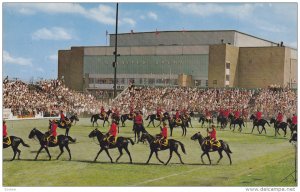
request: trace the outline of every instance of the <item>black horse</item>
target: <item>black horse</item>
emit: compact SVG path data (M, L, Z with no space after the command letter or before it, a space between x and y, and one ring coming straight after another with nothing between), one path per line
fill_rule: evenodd
M222 116L218 115L220 116L217 116L217 127L220 122L220 127L221 129L225 129L226 125L227 127L228 119L226 117Z
M59 146L61 152L60 153L57 157L57 159L56 157L57 161L64 151L63 149L64 149L65 147L69 154L69 160L71 160L71 153L68 145L69 143L69 141L74 143L75 141L76 143L76 139L71 138L70 136L60 135L57 136L57 141L55 144L51 138L48 142L47 139L47 134L43 134L42 132L35 128L33 128L30 133L29 135L29 139L31 139L35 137L36 136L39 141L40 145L40 149L39 149L35 158L35 160L37 160L39 153L43 150L41 149L45 149L49 157L49 160L51 160L51 156L49 152L48 147L55 147Z
M18 149L19 144L21 144L26 147L31 147L28 144L24 143L23 139L20 138L15 136L9 136L6 138L6 142L3 142L3 148L7 148L11 146L13 150L14 154L12 159L10 160L12 161L14 160L17 153L18 153L18 159L20 159L21 150Z
M210 127L210 126L213 122L213 118L212 117L209 119L208 119L203 115L201 114L199 118L199 123L203 122L202 123L201 127L205 126L204 125L204 122L208 123L208 127Z
M139 143L139 142L141 139L141 133L146 131L143 125L144 124L139 125L135 123L134 122L133 129L135 137L135 140L134 141L138 143Z
M276 121L276 120L275 118L271 118L270 120L270 124L274 124L275 132L275 136L277 136L277 132L280 136L279 129L282 129L284 132L284 137L286 137L286 133L288 124L285 122L280 122Z
M180 145L182 150L184 154L186 154L185 147L184 149L184 144L179 141L172 139L168 139L168 143L166 146L162 145L161 145L157 142L155 137L146 132L143 132L141 138L142 141L148 140L147 141L149 144L150 150L150 154L146 164L148 164L154 152L156 154L156 158L158 159L160 163L164 164L164 162L158 158L158 151L163 150L169 149L170 151L169 159L168 160L165 164L166 165L168 164L172 156L173 152L175 152L178 156L180 160L181 163L184 164L179 153L178 152L178 146Z
M292 122L292 119L291 118L287 118L287 122L289 126L291 133L291 137L295 131L296 133L297 131L297 124L293 124Z
M134 115L126 114L121 115L121 119L120 117L122 123L122 127L125 127L125 122L126 120L130 120L133 121L134 119Z
M241 118L234 119L236 118L231 114L228 116L230 120L230 126L229 126L231 130L231 126L234 125L233 130L234 132L235 130L235 125L238 125L239 127L238 131L241 132L242 130L242 124L244 128L245 127L244 120Z
M199 132L195 134L191 137L191 140L198 140L198 141L203 152L201 156L201 160L204 165L203 156L206 155L207 155L208 158L211 165L211 161L210 157L209 152L213 152L218 151L220 157L217 162L218 164L223 157L222 152L223 151L225 151L230 161L230 166L232 163L230 153L232 153L230 149L228 144L224 141L223 140L219 140L221 146L217 147L219 146L210 145L210 141L209 137L205 138L202 136L200 132Z
M179 123L177 123L175 118L169 118L168 120L170 131L170 136L172 136L173 130L176 127L181 127L182 131L182 136L186 136L187 128L186 129L188 122L185 118L184 120L181 116L180 120L181 118L181 122Z
M290 144L292 142L297 142L297 132L293 133L290 140L289 139Z
M77 115L78 114L75 114L73 115L69 118L71 122L71 125L74 121L75 122L74 125L76 125L76 122L80 120L79 119Z
M63 125L62 122L59 120L55 120L55 122L59 128L64 129L66 129L65 136L68 136L69 134L70 129L72 125L72 123L70 119L69 118L65 118L65 122ZM51 125L51 120L49 120L49 129Z
M147 116L146 120L150 119L149 123L148 123L147 127L149 127L149 126L152 122L153 127L158 127L159 126L160 126L162 121L164 121L168 118L169 114L166 112L161 116L163 117L157 117L157 115L155 114L151 114ZM154 125L154 121L156 120L160 122L159 123L157 126Z
M103 133L96 128L88 135L89 137L90 138L97 137L100 147L100 149L96 156L94 160L95 163L100 153L104 150L107 154L111 161L112 164L113 162L113 161L108 151L108 149L111 149L118 148L120 154L118 158L117 157L116 162L118 162L118 161L123 154L123 149L126 151L130 159L130 163L132 163L132 160L131 155L128 149L128 145L130 142L133 146L135 144L131 138L121 137L117 137L116 143L115 144L109 143L108 145L108 141L105 139L106 137Z
M92 115L91 120L91 121L94 128L94 123L96 123L97 125L98 127L98 125L97 120L100 119L98 120L103 120L103 126L104 128L105 122L108 122L109 124L109 117L112 112L110 109L106 112L106 114L105 118L100 114L96 114Z
M253 127L251 132L252 134L255 126L256 126L259 133L260 135L264 130L265 132L266 135L266 131L265 124L269 124L267 125L270 126L269 122L267 120L263 119L261 119L258 121L254 115L253 113L250 117L250 120L254 121L253 122ZM259 127L260 126L262 126L262 130L260 132Z

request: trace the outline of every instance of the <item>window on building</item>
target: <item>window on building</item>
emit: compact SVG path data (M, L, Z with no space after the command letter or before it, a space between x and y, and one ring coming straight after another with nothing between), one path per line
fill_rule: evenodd
M230 81L230 75L226 75L226 81Z
M93 84L94 82L94 78L89 78L89 84Z
M226 62L226 69L230 69L230 62Z
M148 79L148 84L151 85L155 83L155 79Z
M206 80L206 87L208 87L208 80Z

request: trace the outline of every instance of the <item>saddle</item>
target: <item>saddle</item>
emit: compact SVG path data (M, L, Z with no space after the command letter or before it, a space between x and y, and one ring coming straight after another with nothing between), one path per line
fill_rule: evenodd
M55 137L51 135L46 138L46 139L48 143L50 142L54 144L57 144L57 137Z
M108 136L103 140L107 141L108 145L110 144L115 145L117 140L117 137L112 137L114 136L110 135Z
M205 144L210 146L211 150L213 147L217 147L217 148L221 147L221 144L219 140L215 140L209 139L211 140L207 140L206 139Z
M182 122L180 118L175 120L176 124L181 124Z
M159 144L160 148L162 146L166 147L168 144L168 139L160 138L156 138L156 141L155 139L154 143Z
M3 140L3 144L10 145L11 144L11 140L9 136L8 137L4 137Z

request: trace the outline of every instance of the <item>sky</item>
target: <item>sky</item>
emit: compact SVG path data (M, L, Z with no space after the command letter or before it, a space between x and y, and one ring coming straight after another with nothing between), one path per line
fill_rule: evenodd
M2 77L16 78L26 81L45 79L53 79L57 78L58 58L58 50L64 50L69 49L73 46L105 46L107 42L106 30L110 34L115 33L115 23L116 3L92 3L2 3ZM297 48L298 19L297 16L297 3L202 3L198 2L186 3L158 3L132 2L130 3L119 3L119 25L118 29L119 33L141 32L152 31L210 30L235 30L275 42L279 42L283 41L286 46Z

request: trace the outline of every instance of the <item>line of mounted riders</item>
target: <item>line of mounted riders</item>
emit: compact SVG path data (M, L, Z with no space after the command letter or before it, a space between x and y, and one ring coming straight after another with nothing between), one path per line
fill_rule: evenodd
M133 131L135 132L135 142L137 136L138 138L137 144L140 141L148 141L150 148L150 154L147 162L148 164L154 152L158 160L162 163L165 163L159 159L157 151L169 149L170 151L170 155L166 164L168 164L172 156L173 152L175 152L179 158L181 163L183 164L181 157L178 151L179 145L184 153L185 153L184 145L179 141L172 139L168 139L162 142L160 141L161 137L153 136L146 131L143 125L143 120L141 112L139 111L132 116L128 113L128 117L133 119L134 121ZM114 137L113 141L109 138L113 132L116 133L119 121L112 116L112 121L111 128L109 132L110 134L104 134L97 129L93 130L89 135L90 138L97 138L100 149L94 161L95 161L101 152L105 151L112 163L113 161L108 151L108 149L118 148L120 154L116 161L117 162L123 154L123 148L130 158L130 163L132 163L132 159L128 147L129 142L133 145L135 144L131 138L123 137ZM50 160L51 156L47 147L54 147L59 146L61 152L58 156L57 159L62 155L64 147L69 152L69 160L71 160L71 153L68 146L69 142L76 142L76 140L69 136L67 130L65 135L59 135L53 138L46 133L45 134L35 128L29 133L29 138L37 138L41 145L35 158L36 160L40 152L45 148ZM218 151L220 157L217 163L222 159L222 151L225 151L229 159L231 165L230 149L228 144L221 140L214 142L210 142L212 141L210 137L203 137L199 131L190 138L193 140L198 140L201 148L203 152L201 156L201 159L203 163L203 156L206 154L211 165L211 162L209 152ZM190 112L188 116L184 116L184 113L178 116L179 112L173 117L168 116L165 112L159 119L160 123L163 122L163 126L162 130L167 128L165 120L168 120L172 137L172 129L177 126L183 127L187 127L192 115ZM14 152L13 161L15 158L17 152L19 160L21 151L17 148L22 142L23 146L30 147L20 138L11 136L8 138L9 142L3 143L3 147L6 148L12 146ZM295 116L289 121L294 128L296 131L297 121L297 117ZM268 123L266 120L261 119L253 121L253 125L257 127L259 122ZM51 131L51 125L58 123L60 126L65 122L52 121L48 124ZM290 141L297 141L297 136L294 133ZM250 120L257 117L260 118L260 112L255 115L257 116L251 115ZM109 115L104 115L103 118L108 120ZM186 135L186 128L185 130L182 135ZM209 122L209 117L205 120ZM151 114L147 119L151 118ZM271 119L271 122L276 120ZM235 119L236 121L240 119ZM114 130L110 133L112 129Z
M206 122L209 128L214 122L215 117L217 121L217 127L220 126L220 129L225 129L229 123L230 130L233 126L233 131L235 131L235 127L238 126L238 131L241 132L243 127L245 127L245 123L247 119L247 115L243 113L241 115L239 111L235 111L232 113L227 110L222 110L218 114L207 111L203 114L200 114L198 122L201 123L201 127L204 127L204 123ZM158 109L156 114L151 114L147 116L146 120L149 120L147 127L151 124L156 127L160 126L163 121L168 121L170 129L170 136L172 136L173 128L178 126L182 128L182 135L186 135L186 128L193 127L191 122L191 118L195 117L195 113L192 111L188 113L186 109L182 111L176 110L176 114L171 115L167 112L162 113L161 109ZM279 131L280 129L284 132L284 136L286 136L287 128L290 128L291 136L297 132L297 117L294 113L292 118L287 118L287 122L283 122L283 114L279 112L276 118L274 117L270 119L270 122L262 118L262 113L258 109L256 113L251 115L249 119L253 122L253 125L251 133L253 133L255 126L260 135L264 131L266 135L266 123L270 128L270 124L273 124L275 129L275 136L280 135ZM98 126L97 120L103 120L103 128L106 122L110 123L109 122L110 114L112 119L113 119L117 122L118 126L120 121L123 128L125 125L125 121L128 120L134 121L135 116L139 113L142 114L142 112L140 111L133 112L132 109L129 114L124 114L120 116L117 110L111 111L113 110L108 110L107 112L103 110L100 114L96 114L91 117L91 121L94 127L95 122ZM154 122L155 120L160 122L157 126L155 126Z

